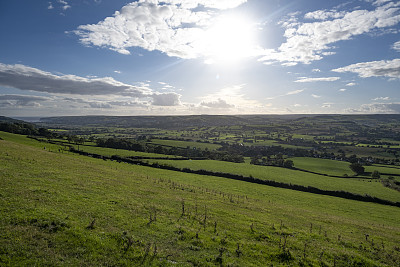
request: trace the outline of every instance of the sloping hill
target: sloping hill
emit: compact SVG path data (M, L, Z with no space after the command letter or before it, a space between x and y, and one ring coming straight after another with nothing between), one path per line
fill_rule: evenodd
M26 265L81 266L136 266L140 265L187 266L197 265L204 266L222 265L239 266L292 265L355 266L396 266L400 260L398 243L400 239L399 208L347 200L246 183L215 177L193 175L85 157L58 151L56 146L43 148L38 142L7 133L0 142L0 266Z

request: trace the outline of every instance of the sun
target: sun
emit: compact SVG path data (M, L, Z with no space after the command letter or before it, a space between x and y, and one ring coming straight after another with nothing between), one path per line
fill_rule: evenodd
M218 18L216 20L204 33L202 42L203 48L203 53L209 62L226 63L235 62L248 57L254 56L257 50L256 47L254 23L244 17L231 15L229 16L225 15Z

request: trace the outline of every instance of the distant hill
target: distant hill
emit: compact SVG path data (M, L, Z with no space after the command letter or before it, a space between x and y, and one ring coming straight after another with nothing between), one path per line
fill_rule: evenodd
M56 117L42 118L40 122L48 124L54 124L74 126L102 126L117 127L154 128L152 127L161 128L183 128L188 127L213 126L244 125L248 123L248 119L236 116L212 115L197 115L195 116L78 116Z
M0 122L16 123L25 123L25 121L11 118L3 116L0 116Z
M286 123L291 121L299 123L319 122L324 123L338 122L343 123L352 123L368 125L375 125L384 122L400 122L400 115L396 114L372 115L308 115L295 114L297 115L200 115L178 116L66 116L41 118L40 123L47 125L82 126L97 126L120 127L149 128L175 128L173 129L192 127L228 126L239 125L263 125L271 123Z

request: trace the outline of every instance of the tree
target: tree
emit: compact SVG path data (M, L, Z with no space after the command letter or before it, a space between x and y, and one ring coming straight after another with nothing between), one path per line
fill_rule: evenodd
M358 175L363 174L365 170L363 166L359 163L353 163L349 165L350 169Z
M374 170L371 175L371 177L375 179L379 179L380 178L380 174L379 171L375 170Z
M291 160L285 160L283 166L283 167L288 168L293 168L294 166L294 162Z

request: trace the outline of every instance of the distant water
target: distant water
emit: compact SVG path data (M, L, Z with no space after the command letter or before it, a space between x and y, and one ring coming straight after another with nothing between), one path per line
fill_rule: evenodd
M11 117L14 119L21 120L27 122L33 123L40 122L40 119L43 117Z

